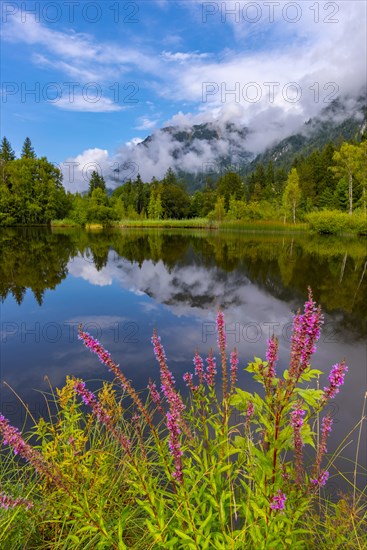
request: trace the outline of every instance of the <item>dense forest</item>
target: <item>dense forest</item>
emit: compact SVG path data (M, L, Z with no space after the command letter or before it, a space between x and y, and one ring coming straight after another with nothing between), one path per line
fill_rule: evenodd
M307 213L328 209L352 214L356 210L366 215L367 185L367 136L362 136L362 141L344 142L337 146L332 142L306 156L295 157L289 173L283 168L275 168L272 159L266 163L258 163L253 171L245 177L235 172L224 173L217 179L208 176L202 189L190 195L185 184L172 169L168 170L163 179L144 183L139 175L133 180L128 180L112 191L108 189L103 175L93 171L90 177L88 192L82 194L66 192L62 184L62 173L44 157L38 158L29 138L25 139L20 158L17 159L7 137L2 138L0 150L0 225L26 225L49 224L56 219L65 219L82 226L88 223L98 223L107 226L123 220L205 218L216 221L233 220L281 220L289 222L302 221Z

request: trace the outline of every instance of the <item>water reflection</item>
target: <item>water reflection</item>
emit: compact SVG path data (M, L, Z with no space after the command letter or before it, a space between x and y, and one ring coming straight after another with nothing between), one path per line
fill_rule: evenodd
M267 339L273 331L280 339L280 369L286 368L289 356L289 338L292 315L304 302L310 284L325 313L325 324L314 365L327 373L332 365L346 356L349 370L344 389L331 404L337 440L347 434L360 417L367 376L366 330L367 326L367 241L362 239L337 239L305 235L295 236L224 233L216 231L185 231L131 230L103 232L11 228L0 231L1 352L1 377L19 393L35 415L47 414L44 399L32 389L48 390L46 374L53 385L62 386L67 373L92 380L91 385L99 385L98 380L109 376L100 364L77 340L77 326L79 322L101 340L137 388L145 388L149 377L157 380L159 375L150 344L150 338L155 325L161 335L172 370L183 391L182 374L191 367L193 355L197 345L204 356L212 346L216 350L215 315L218 306L224 308L229 347L237 346L243 367L255 356L264 357ZM0 409L11 421L20 426L24 419L24 410L7 387L1 386ZM242 372L240 382L245 388L258 389L249 376ZM352 458L356 448L351 446L345 451ZM361 455L366 456L365 436ZM325 375L320 382L321 388L327 380Z
M48 289L55 289L69 274L80 277L94 285L104 286L118 280L124 288L143 293L168 306L178 315L196 313L200 310L220 306L227 309L233 306L243 307L249 304L245 286L251 285L251 297L255 290L253 286L285 302L297 303L304 298L307 286L311 284L316 298L329 313L334 312L334 321L342 328L350 330L353 338L364 338L366 333L367 274L367 241L303 236L298 237L209 232L188 232L147 230L143 232L135 230L104 232L90 232L69 230L13 229L2 230L0 237L0 295L3 302L9 294L21 305L27 289L31 290L38 304L42 305L44 293Z

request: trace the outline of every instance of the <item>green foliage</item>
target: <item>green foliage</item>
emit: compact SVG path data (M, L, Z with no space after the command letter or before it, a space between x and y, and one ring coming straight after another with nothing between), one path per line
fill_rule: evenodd
M70 212L70 217L77 225L82 226L86 225L87 219L88 199L76 193L73 198L71 211Z
M224 198L224 207L227 212L229 206L230 198L232 197L235 199L239 200L243 199L244 193L244 186L243 182L241 178L237 173L232 172L228 172L220 177L217 183L217 191L220 196Z
M20 159L10 161L5 164L3 178L0 182L0 225L23 224L48 224L54 217L64 217L68 212L69 202L61 183L62 177L60 170L47 161L45 157L38 159L27 155Z
M345 213L335 210L325 210L318 212L313 212L307 215L306 218L310 225L312 229L316 231L321 234L336 234L346 232L351 229L351 226L349 216Z
M149 200L148 211L148 215L149 219L156 220L158 220L162 218L163 211L160 192L156 194L153 192L151 192L150 201Z
M88 191L88 195L91 197L93 193L94 190L99 189L105 194L106 194L106 184L104 179L102 175L99 175L97 171L93 171L90 178Z
M299 176L296 168L292 168L291 172L289 173L286 185L283 194L282 201L284 209L284 220L285 222L288 213L291 212L293 223L296 223L296 209L299 203L301 195L299 184Z
M246 205L245 201L241 200L237 200L233 194L230 198L229 202L229 206L227 214L226 219L231 220L238 220L245 219L246 213Z
M163 185L161 189L161 205L163 212L164 218L182 219L188 216L190 208L190 198L187 192L180 186L166 182Z
M224 201L225 201L224 197L218 197L213 210L209 213L208 217L209 221L220 221L224 220L226 214L224 205Z
M347 143L343 143L340 148L340 150L334 153L333 158L335 164L330 168L335 175L341 178L345 178L348 184L349 214L352 214L353 208L353 186L356 175L362 173L362 166L365 162L365 159L362 160L362 146ZM364 164L364 173L367 170Z
M96 187L92 192L90 198L88 202L88 207L86 213L86 222L96 222L101 224L104 226L112 225L111 224L114 218L114 210L110 207L107 195L105 191L100 187Z

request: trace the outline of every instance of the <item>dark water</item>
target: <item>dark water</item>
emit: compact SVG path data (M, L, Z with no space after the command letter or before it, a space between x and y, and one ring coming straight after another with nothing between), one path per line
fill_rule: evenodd
M225 313L229 347L238 347L242 368L255 356L265 357L266 340L273 332L279 336L280 350L279 372L287 366L292 315L305 302L309 284L325 315L325 323L313 366L327 373L332 365L345 357L350 368L345 385L330 406L334 419L333 438L329 451L335 450L336 440L340 441L360 419L367 382L367 241L288 235L225 233L214 231L128 230L103 233L68 230L50 230L30 228L0 230L1 355L1 396L0 411L16 425L21 426L25 416L23 407L4 383L9 384L25 401L34 415L47 414L44 398L36 390L48 390L47 376L53 386L62 386L68 373L90 380L91 388L109 375L95 357L86 350L77 339L77 326L80 322L105 345L137 389L145 388L149 377L158 380L159 375L150 340L155 325L161 336L171 368L180 386L184 372L192 368L192 359L196 346L204 356L212 346L216 350L214 323L217 309L221 307ZM354 432L343 456L354 459L358 432ZM239 382L249 389L258 389L244 372ZM360 462L366 466L366 432L364 428ZM322 388L327 379L325 375L321 381Z

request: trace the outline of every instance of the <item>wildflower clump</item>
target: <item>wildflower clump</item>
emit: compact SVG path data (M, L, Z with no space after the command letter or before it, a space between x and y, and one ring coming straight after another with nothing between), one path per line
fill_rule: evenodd
M88 547L121 550L126 548L253 549L310 547L317 538L307 522L313 515L323 487L327 485L333 463L326 446L332 427L330 414L323 415L319 434L317 420L328 403L338 393L348 369L344 362L333 365L329 377L329 385L320 390L315 383L323 372L310 366L320 335L323 317L310 292L303 311L297 311L293 321L289 367L283 370L279 362L279 342L274 335L269 339L264 361L256 357L245 369L260 385L260 392L249 392L238 385L240 361L236 348L228 354L224 315L219 311L216 319L219 365L212 349L204 356L195 350L192 370L182 375L189 392L189 399L184 402L170 367L160 338L154 329L152 340L154 354L158 364L157 383L153 374L149 380L147 398L137 391L102 344L79 326L79 338L115 376L114 388L105 383L99 392L92 392L83 380L69 377L65 387L58 391L58 419L55 426L39 423L36 431L41 441L37 449L32 447L4 417L0 415L0 434L5 444L27 461L51 492L53 486L57 495L50 510L60 503L56 518L45 523L55 526L48 539L63 540L63 547L78 548ZM33 500L16 498L0 493L0 507L9 511L22 507L29 515L33 509ZM354 532L362 533L362 528L354 521Z

